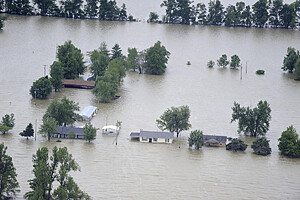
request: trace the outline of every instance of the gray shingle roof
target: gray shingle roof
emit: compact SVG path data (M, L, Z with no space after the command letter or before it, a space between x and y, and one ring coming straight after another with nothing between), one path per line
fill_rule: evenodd
M140 137L155 138L161 138L172 139L174 137L173 133L167 132L163 132L149 131L145 131L141 130L140 133Z
M61 127L57 127L57 133L64 134L69 134L69 132L74 131L76 135L84 135L83 128L70 127L66 127L60 126Z
M205 142L212 139L217 141L221 143L226 143L227 139L227 136L222 136L208 135L203 135L204 137L204 142Z

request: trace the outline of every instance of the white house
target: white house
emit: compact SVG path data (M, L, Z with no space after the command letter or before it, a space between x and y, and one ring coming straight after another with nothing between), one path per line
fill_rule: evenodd
M164 132L148 131L141 130L140 132L132 132L130 135L132 139L137 139L141 142L148 143L172 143L173 141L174 136L173 133L168 132Z

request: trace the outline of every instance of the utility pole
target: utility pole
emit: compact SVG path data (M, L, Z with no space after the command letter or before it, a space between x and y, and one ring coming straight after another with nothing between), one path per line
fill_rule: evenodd
M46 65L42 65L44 66L44 78L46 75Z
M36 118L35 125L35 142L36 140L37 128L37 120Z
M246 75L247 73L247 62L249 61L246 61Z
M242 79L242 69L243 69L241 64L241 81Z

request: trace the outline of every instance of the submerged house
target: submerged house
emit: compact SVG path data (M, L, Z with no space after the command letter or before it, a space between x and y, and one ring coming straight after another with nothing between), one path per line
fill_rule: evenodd
M223 136L207 135L203 135L204 139L204 145L206 146L217 147L221 147L226 146L227 136Z
M97 108L98 107L91 106L87 106L87 108L86 106L80 114L79 114L83 119L84 120L86 121L90 121L95 114L96 114Z
M140 142L155 143L172 143L173 141L174 136L173 133L168 132L164 132L148 131L140 130L140 132L132 132L130 135L130 136L132 139L136 139L140 141Z
M68 127L61 126L57 127L57 129L56 133L52 134L52 137L57 138L72 138L69 136L70 132L74 132L74 139L84 139L84 135L83 128L72 127Z

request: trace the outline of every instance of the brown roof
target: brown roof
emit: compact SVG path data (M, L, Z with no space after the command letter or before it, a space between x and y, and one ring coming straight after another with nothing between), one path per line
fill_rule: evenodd
M66 87L73 87L88 88L94 88L95 86L95 81L87 81L80 79L64 79L62 84Z

